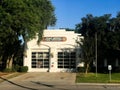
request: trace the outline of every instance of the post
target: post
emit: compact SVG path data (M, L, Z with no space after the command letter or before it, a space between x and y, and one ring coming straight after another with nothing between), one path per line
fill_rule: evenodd
M97 31L95 34L95 54L96 66L96 78L97 76Z
M111 82L111 74L112 66L110 65L108 65L109 74L109 78Z
M109 70L109 77L111 83L111 70Z

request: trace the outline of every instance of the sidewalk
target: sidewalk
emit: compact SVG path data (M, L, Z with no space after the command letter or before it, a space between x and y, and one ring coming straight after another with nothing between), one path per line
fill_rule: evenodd
M88 85L93 86L101 86L99 85L104 86L120 86L120 84L118 83L76 83L76 85L83 85L90 86Z

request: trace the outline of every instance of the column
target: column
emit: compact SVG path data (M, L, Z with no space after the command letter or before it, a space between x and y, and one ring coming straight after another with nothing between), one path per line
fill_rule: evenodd
M57 52L56 48L52 47L50 50L50 63L49 72L57 72Z

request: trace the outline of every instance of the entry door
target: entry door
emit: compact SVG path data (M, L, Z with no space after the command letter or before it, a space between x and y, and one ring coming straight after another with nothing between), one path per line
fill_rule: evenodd
M32 60L31 65L32 63L32 68L36 68L45 69L49 69L49 52L32 52Z

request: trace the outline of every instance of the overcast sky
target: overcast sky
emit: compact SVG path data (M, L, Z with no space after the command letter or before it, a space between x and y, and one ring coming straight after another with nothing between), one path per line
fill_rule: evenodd
M76 24L80 23L81 22L81 18L86 16L86 14L92 14L94 16L100 16L106 14L112 14L112 17L115 17L116 15L120 10L120 0L51 0L53 5L55 8L55 12L57 20L56 25L53 27L49 27L52 28L56 29L61 28L69 28L74 29Z

